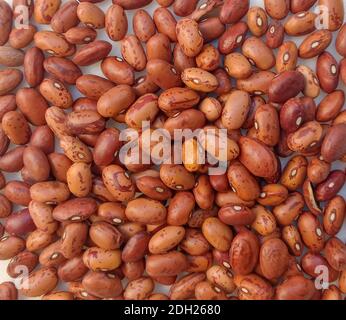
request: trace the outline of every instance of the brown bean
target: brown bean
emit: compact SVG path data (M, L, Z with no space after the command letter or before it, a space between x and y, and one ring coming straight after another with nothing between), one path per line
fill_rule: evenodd
M235 274L243 275L251 273L255 267L257 263L259 252L259 243L257 237L252 233L248 231L244 231L237 234L233 240L229 253L229 262Z
M324 234L321 225L316 216L308 212L304 212L299 218L298 223L298 228L304 242L307 247L313 252L319 252L323 249L324 245Z
M88 233L88 226L84 223L71 223L64 228L64 232L61 239L60 250L62 254L66 259L70 259L74 257L79 255L82 251L82 249L86 241Z
M176 24L177 24L176 20L172 14L169 10L163 7L156 9L153 14L153 19L157 29L159 33L162 33L169 37L172 42L176 42L177 41L176 28Z
M130 221L137 222L145 224L160 224L164 222L166 218L166 208L158 201L150 199L142 198L138 198L129 202L125 211L126 216ZM142 210L147 210L148 213L144 216L142 214Z
M36 228L32 220L29 212L28 209L23 209L17 212L14 212L7 218L5 226L5 230L6 230L8 234L13 235L20 236L24 236L31 232L35 230Z
M175 300L187 299L192 297L194 296L195 288L197 284L205 279L205 275L202 273L193 273L188 275L187 275L182 278L173 284L170 289L170 299Z
M69 136L62 136L60 142L60 146L64 152L67 157L74 162L81 162L90 163L92 160L92 156L91 152L87 146L77 138L76 138Z
M53 235L38 229L36 229L36 230L29 234L26 240L26 247L28 251L33 252L39 251L45 248L49 245L54 241L54 237Z
M101 29L105 27L105 15L104 13L99 7L92 3L87 2L83 2L78 4L77 13L79 20L87 26L96 29Z
M174 190L180 190L182 191L192 189L195 183L195 180L193 175L186 170L183 166L179 165L161 165L160 170L160 177L163 182L169 187Z
M127 17L125 13L123 8L117 4L114 4L110 6L106 12L105 17L105 23L106 31L110 39L114 41L118 41L123 39L127 32L128 28L128 24Z
M332 35L330 31L326 30L319 30L314 32L307 36L299 48L299 56L304 59L307 59L315 57L322 53L330 44L332 40Z
M0 71L0 96L2 96L12 91L13 90L22 82L23 78L23 74L20 70L14 69L4 69Z
M181 86L181 80L180 75L176 69L171 64L166 61L158 59L148 60L147 66L147 70L149 78L153 82L162 89L165 90L175 87Z
M23 165L23 153L25 149L25 147L23 146L19 146L9 151L3 155L0 159L0 168L2 171L9 172L16 172L22 169Z
M73 99L68 89L61 81L57 80L48 79L44 79L41 83L39 87L39 90L41 94L47 101L53 105L63 109L67 109L71 107L73 102Z
M23 170L25 170L28 180L35 182L45 181L48 179L50 172L50 166L47 158L44 152L40 149L32 146L28 146L24 151L23 156L23 160L24 166Z
M76 49L74 45L69 43L62 34L57 33L52 31L40 31L35 34L34 38L34 42L36 47L49 54L59 57L63 57L72 56L75 52Z
M61 2L60 0L39 0L35 2L34 11L35 12L33 12L36 23L41 24L50 24L52 18L58 9L59 9Z
M318 80L317 76L314 71L312 71L309 67L301 65L299 66L298 66L296 70L298 71L304 76L305 80L305 88L303 92L305 96L312 98L316 98L320 93L321 90L319 81Z
M3 236L0 240L0 260L7 260L12 258L21 252L25 249L25 242L22 238L15 236Z
M331 127L328 131L323 141L321 149L321 153L323 160L330 163L339 159L342 158L345 153L344 143L342 141L344 136L344 132L346 132L346 126L344 123L340 123Z
M279 184L266 184L262 189L259 197L257 201L262 205L267 206L275 206L280 204L286 200L288 196L288 190L283 186Z
M346 24L344 24L340 29L338 33L335 46L336 46L336 49L339 54L344 57L346 56L346 45L345 38L346 28Z
M271 83L275 76L276 75L272 72L268 71L261 71L257 72L254 72L249 78L245 79L238 79L236 84L237 88L237 89L245 91L253 95L259 95L268 94Z
M4 195L12 202L19 205L26 206L29 204L30 200L30 190L29 192L30 187L27 183L20 181L19 181L14 180L7 183L4 190Z
M250 138L244 137L240 137L239 144L241 151L239 159L242 163L253 175L261 177L271 177L275 175L278 169L278 165L277 160L273 153L267 146L260 142L256 140Z
M317 17L315 13L308 11L301 11L289 17L284 26L285 30L286 33L291 36L300 36L308 34L312 32L316 29L315 22Z
M170 198L171 198L172 194L169 188L162 182L160 178L151 177L147 176L149 177L144 176L136 180L136 185L139 190L145 195L150 198L156 200L161 200L159 201L166 200Z
M222 113L222 124L228 129L232 130L241 128L246 118L249 111L250 105L250 97L248 93L244 91L237 90L233 91L227 99Z
M48 57L44 62L44 68L47 72L51 74L59 80L68 84L75 84L77 80L82 74L82 73L78 66L68 59L56 57Z
M20 50L5 46L0 46L0 64L5 66L8 67L18 67L23 65L24 59L24 53Z
M203 222L202 229L203 234L211 245L218 250L225 251L229 250L233 238L233 234L231 229L217 218L213 217L209 217Z
M299 92L303 91L305 87L305 81L304 77L300 72L296 71L284 71L272 80L272 82L269 88L269 98L271 102L281 103L285 102L291 98L292 98L299 94Z
M190 88L197 91L208 92L210 92L216 89L218 85L218 81L216 77L212 74L202 69L198 68L188 68L183 71L182 75L182 79L185 84Z
M224 292L219 288L217 287L213 287L212 284L207 281L201 281L196 285L195 290L195 296L197 300L226 300L226 296Z
M82 284L85 290L90 294L97 297L102 298L113 298L119 296L122 292L123 288L120 279L116 275L109 273L100 272L96 272L90 271L83 277Z
M145 68L147 60L146 57L144 50L138 38L134 35L128 35L122 40L121 45L121 52L123 57L126 62L130 65L137 71L141 71Z
M255 215L251 210L251 209L241 204L226 204L219 209L218 215L221 221L229 225L236 226L248 225L253 223L255 219Z
M66 282L76 281L78 280L85 275L88 270L88 268L84 265L82 257L82 254L71 259L66 261L60 265L59 264L58 271L58 275L60 280Z
M255 213L255 219L251 225L253 229L257 231L260 235L265 236L272 234L275 230L277 226L276 220L274 215L268 210L264 207L260 205L257 205L250 209Z
M51 293L45 294L42 298L42 300L51 300L56 301L54 300L63 301L74 300L74 294L70 292L58 291L56 291Z
M268 300L272 298L274 294L274 291L272 287L269 282L265 281L264 279L259 276L255 274L244 275L237 275L235 278L235 283L239 290L239 300Z
M66 221L83 221L87 219L97 210L97 206L96 201L91 198L75 198L77 199L72 199L62 203L55 207L53 211L53 218L61 222ZM78 208L78 211L75 209Z
M245 40L245 36L246 36L248 29L248 25L244 22L239 22L226 29L226 30L219 39L218 46L219 51L223 54L228 54L232 52L236 49L242 46Z
M278 73L284 72L285 71L294 70L296 67L298 56L298 51L297 47L295 43L291 41L286 41L288 42L285 42L279 47L278 52L276 59L276 69Z
M116 228L109 224L105 222L100 221L92 224L89 231L89 235L92 241L98 246L104 249L109 250L118 249L121 245L123 241L123 238L121 234Z
M310 150L321 142L323 132L323 128L317 121L311 121L306 123L299 129L295 132L288 135L287 141L289 148L293 151L305 152Z
M19 109L30 122L35 125L38 126L46 124L45 115L45 111L47 110L48 106L47 102L43 97L36 89L32 88L22 88L17 91L16 98L16 103ZM35 106L35 108L32 107Z
M142 259L135 262L127 262L123 263L121 267L121 271L126 278L130 281L136 280L142 277L145 269L145 264L143 259Z
M79 21L77 14L78 3L74 1L69 1L60 6L60 7L53 16L50 23L53 30L54 31L60 33L64 33L70 29L78 25Z
M55 269L50 267L43 267L35 271L30 274L21 280L22 285L19 291L21 294L27 297L37 297L45 294L49 292L55 288L58 282L57 274Z
M201 52L203 44L203 38L199 31L198 24L196 21L188 18L183 19L179 20L176 26L177 39L185 55L189 57L195 57Z
M302 276L292 276L285 281L277 287L276 294L276 299L281 300L310 300L314 294L316 289L312 280L307 279Z
M94 41L87 44L78 50L74 56L72 60L76 65L81 66L88 66L106 58L112 49L112 45L108 42L103 40L94 40Z
M53 218L52 214L53 208L49 205L35 201L31 201L29 204L29 209L30 215L36 227L41 230L48 233L52 234L58 229L58 225L57 223Z
M192 194L188 192L177 192L170 202L167 213L167 222L171 225L175 225L177 226L186 224L195 204L195 200Z
M336 90L324 97L318 106L316 116L316 120L320 121L321 122L327 122L333 120L340 112L344 104L345 100L345 95L343 91L341 90Z
M272 52L269 47L267 47L265 43L261 39L254 37L246 39L242 47L242 53L249 59L250 63L254 65L261 70L267 70L272 68L275 64L275 58Z
M212 71L216 70L219 66L220 62L220 56L219 52L213 45L209 44L208 44L203 47L201 51L196 57L196 61L197 67L207 71Z
M328 93L332 92L337 88L339 80L339 67L337 62L333 56L328 52L324 52L318 57L316 70L318 79L322 89Z
M95 40L97 34L95 30L89 27L79 26L70 29L64 34L66 39L69 43L77 45L86 44L91 42Z
M285 201L281 203L281 204L274 207L273 212L279 224L284 226L289 225L299 216L301 212L304 207L304 200L301 194L297 192L292 192L294 193L289 194Z
M307 167L308 163L305 157L301 156L296 156L292 158L291 158L284 169L280 180L281 184L285 186L288 190L293 191L297 190L298 188L302 186L305 180L307 172Z
M346 259L346 247L344 243L339 239L334 237L335 238L330 238L327 242L325 248L325 256L328 262L331 266L333 268L338 271L342 271L345 269Z
M156 255L148 255L146 262L146 271L150 277L172 276L177 275L182 272L187 268L187 263L186 256L180 252L176 251L172 251L166 254Z
M326 180L317 185L315 193L316 195L316 199L319 201L323 201L330 200L340 191L343 186L345 182L345 175L343 171L339 170L335 170L335 171L330 172Z
M315 4L317 0L292 0L291 3L291 12L293 13L297 13L308 10L309 9Z
M134 102L135 98L135 93L132 88L127 85L119 85L109 90L102 95L98 101L97 106L97 111L104 117L113 117L117 116L120 112L125 110Z
M268 26L268 21L267 16L265 10L260 7L251 7L247 13L247 21L249 28L249 29L254 36L260 37L266 33Z
M35 254L28 251L24 251L12 258L7 267L7 274L12 278L16 278L22 275L24 270L29 273L33 271L37 265L38 263L38 256Z
M145 42L147 42L151 36L155 34L156 29L153 21L149 14L145 10L141 9L137 11L136 12L133 19L133 28L134 32L140 41Z
M286 271L288 264L288 251L287 247L283 241L279 239L270 239L264 243L261 247L260 252L259 259L261 271L265 278L269 279L274 279L279 277Z
M56 268L67 259L62 255L61 248L61 243L60 239L54 242L53 242L44 248L41 252L39 256L39 260L40 264L46 267L52 267Z
M318 3L321 9L320 10L320 14L325 16L326 21L323 22L327 24L327 29L331 31L335 31L339 29L342 25L344 21L344 5L343 1L339 0L319 0Z
M196 67L196 61L194 57L189 57L185 55L179 43L177 43L174 48L173 53L173 61L174 67L178 73L182 73L185 69L190 68Z
M237 79L247 79L252 73L252 68L250 63L247 58L243 55L239 53L229 53L225 58L224 65L225 63L225 70L227 71L228 75Z
M248 12L249 8L249 1L247 0L243 1L235 0L226 0L221 8L220 15L220 19L222 23L227 24L233 24L237 22Z
M275 1L271 0L265 0L264 3L266 11L271 18L275 19L280 20L285 18L288 14L290 9L290 1L286 0Z
M199 29L201 33L204 40L204 43L207 43L217 39L225 32L225 26L220 20L218 17L209 17L199 22Z
M237 193L240 198L246 201L249 201L257 199L260 193L258 182L256 180L246 168L241 163L237 161L233 161L229 166L227 174L229 183L233 191Z
M85 251L83 255L83 259L84 263L90 270L95 271L105 271L103 272L114 270L120 266L121 262L121 254L120 250L107 250L96 247L91 247Z
M315 157L316 158L312 158L308 165L307 171L307 175L310 181L315 184L321 183L323 181L328 177L330 170L330 164L324 161L319 158Z
M330 200L327 205L324 211L323 221L323 225L324 229L328 235L334 236L341 230L342 226L345 216L345 202L342 196L336 196Z
M274 20L269 24L266 34L266 43L269 48L274 49L275 49L281 46L283 42L285 33L284 27L281 23L280 21Z
M177 246L181 242L185 235L185 231L183 227L175 226L168 226L158 231L158 232L153 235L148 244L149 251L153 254L162 254L167 252Z
M328 277L328 281L332 282L336 280L338 277L338 271L337 271L332 268L324 257L317 253L313 253L309 252L303 256L302 260L302 267L305 273L309 274L314 279L318 277L319 275L318 267L323 267L321 266L328 268L329 273Z
M30 195L33 200L46 203L57 203L65 201L69 198L70 193L66 184L56 181L48 181L46 182L40 182L33 185L30 189Z
M50 163L52 173L54 177L58 180L62 182L67 182L66 174L68 169L72 164L72 161L69 159L63 154L55 153L51 153L48 155L48 159Z
M7 197L1 194L0 197L0 216L1 218L5 218L9 216L11 214L12 204L7 198Z
M1 122L4 115L5 114L9 111L14 111L16 108L16 96L14 95L2 95L4 96L0 96L0 116Z
M0 45L2 45L6 44L10 34L12 26L12 20L13 14L10 6L7 2L3 1L1 1L0 6L0 10L1 14L0 15L0 24L2 25L2 29L0 33Z
M117 84L120 84L133 85L135 81L134 76L134 71L132 67L120 57L108 57L102 61L101 67L102 71L107 78L113 82Z
M270 105L266 104L267 105L262 105L257 108L255 112L254 122L254 126L256 130L256 138L264 143L268 146L274 146L278 144L280 136L280 124L278 114L275 108Z

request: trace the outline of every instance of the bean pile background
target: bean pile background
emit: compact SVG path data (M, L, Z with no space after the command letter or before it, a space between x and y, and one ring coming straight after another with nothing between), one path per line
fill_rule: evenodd
M104 29L100 29L96 31L98 32L97 39L109 41L113 47L109 56L121 56L120 46L120 42L115 42L109 39ZM91 66L85 67L80 67L84 75L85 74L91 74L103 76L100 67L100 61ZM6 281L10 281L11 279L6 272L8 261L0 261L0 283ZM297 65L306 65L315 71L317 57L316 58L305 60L299 58ZM333 42L327 49L339 62L342 57L335 51L335 41L337 32L333 32ZM132 23L132 19L136 10L126 10L126 14L128 19L128 34L133 34ZM305 36L299 37L292 37L285 35L285 41L293 41L299 46ZM107 0L96 4L98 6L105 12L111 4L111 0ZM151 4L143 8L152 15L154 11L158 6L155 0ZM21 180L20 174L16 173L11 174L5 173L7 181L16 180L16 179ZM69 86L70 91L75 101L81 95L74 86ZM346 223L344 223L343 228L337 236L344 242L346 241ZM157 284L156 287L155 292L161 292L166 293L169 291L169 287ZM264 7L262 0L251 0L250 7L257 6ZM344 170L345 166L343 163L337 162L333 164L332 170L339 169ZM49 25L37 25L35 24L38 30L50 30ZM315 99L316 104L318 104L326 94L321 89L321 93L319 97ZM345 91L346 88L340 79L338 89L341 89ZM346 198L346 185L339 194ZM288 159L281 159L282 167L283 169ZM58 288L62 290L66 288L65 285L60 284ZM58 143L56 143L56 150L57 152L61 151ZM20 86L21 87L26 87L27 85L24 80ZM13 211L14 212L21 208L18 206L14 206ZM145 73L145 72L136 73L136 78ZM124 126L114 123L118 128L122 128ZM12 0L5 0L11 5L12 5ZM212 43L217 47L217 40ZM19 299L27 299L24 297L20 296ZM246 21L246 16L241 20ZM67 1L62 0L62 4ZM277 49L273 51L277 54ZM34 23L32 18L30 22ZM182 18L176 17L177 20ZM282 24L285 20L281 20ZM172 7L170 10L173 13ZM201 0L200 4L204 2ZM29 47L30 47L34 44L32 43ZM145 47L144 43L141 44Z

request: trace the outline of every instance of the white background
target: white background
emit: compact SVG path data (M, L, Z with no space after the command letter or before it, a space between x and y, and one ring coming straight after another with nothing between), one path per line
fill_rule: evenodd
M98 30L98 35L97 39L101 39L109 41L114 46L110 54L111 55L121 56L120 51L120 43L109 40L104 30ZM6 281L10 281L11 279L6 272L8 261L0 261L0 283ZM103 76L98 63L90 67L81 67L84 74L88 73ZM304 60L299 59L298 64L304 64L315 70L316 59ZM336 53L334 44L337 33L334 33L333 42L331 46L327 50L335 56L338 61L342 58ZM128 19L129 25L128 33L133 33L132 28L132 18L135 11L131 10L132 11L126 11ZM106 0L101 3L96 4L106 12L107 8L111 5L111 0ZM286 37L285 40L290 40L295 42L299 47L299 45L305 37ZM145 8L150 13L152 13L158 5L155 0ZM337 236L345 242L346 240L346 223L344 223L343 230ZM264 7L263 0L251 0L251 6L259 6ZM5 174L8 180L15 179L15 178L20 179L20 177L16 174ZM73 87L69 87L74 98L81 96ZM337 163L333 165L333 169L341 168L345 168L345 164ZM160 286L154 291L167 291L167 288L163 288ZM325 95L323 92L321 95L316 101L317 104ZM37 26L39 30L44 29L50 29L46 26ZM344 187L341 193L345 198L346 192L346 187ZM345 90L345 85L342 84L340 79L340 89ZM5 0L10 4L12 4L12 0ZM205 2L202 0L200 4ZM22 86L25 86L24 81ZM65 0L61 2L67 2Z

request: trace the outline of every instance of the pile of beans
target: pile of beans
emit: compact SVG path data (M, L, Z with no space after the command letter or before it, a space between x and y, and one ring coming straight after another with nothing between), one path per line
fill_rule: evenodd
M101 1L13 0L13 8L0 0L0 189L0 260L10 260L6 271L13 281L0 283L0 300L42 296L44 300L63 299L200 299L305 299L343 299L346 292L346 245L338 236L345 219L345 199L338 194L345 182L346 142L346 124L345 95L339 84L346 83L346 29L343 0L264 0L264 8L251 6L249 0L158 0L152 17L144 8L153 0L113 0L104 13L96 3ZM163 128L172 133L176 129L226 129L228 133L227 173L209 175L210 164L198 164L195 156L200 146L192 139L183 142L189 156L180 164L153 165L120 160L118 153L123 145L119 123L140 133L137 143L141 145L141 124L149 120L153 129ZM32 24L24 29L13 27L20 7L28 9ZM83 66L99 65L104 77L83 73ZM326 10L321 28L316 27L316 4ZM327 271L328 288L315 286L321 270ZM133 34L128 34L128 10L133 10ZM121 57L110 56L113 45L121 47ZM97 40L97 33L103 29L110 40ZM304 37L300 45L284 37ZM82 96L75 100L71 93L74 86ZM306 61L317 62L314 70L306 66ZM335 47L340 56L330 53L335 39ZM47 25L50 30L39 30L37 25ZM156 289L169 286L164 293ZM9 173L18 173L14 181Z

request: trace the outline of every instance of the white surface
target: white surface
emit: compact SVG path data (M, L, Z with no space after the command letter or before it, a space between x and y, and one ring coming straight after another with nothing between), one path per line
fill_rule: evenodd
M120 43L112 41L109 39L103 29L98 31L98 35L97 39L103 39L108 41L114 46L110 54L111 55L121 56L120 51ZM0 261L0 282L12 280L11 279L6 272L8 261ZM94 74L103 76L98 63L90 67L85 67L81 68L84 74ZM298 64L304 64L315 70L316 59L304 60L299 59ZM333 43L327 50L333 54L338 61L342 58L336 53L334 44L336 36L334 32ZM128 33L133 33L132 28L132 18L135 11L131 10L132 11L126 11L128 17L129 27ZM285 36L285 41L289 40L294 41L298 46L305 37L289 37ZM111 0L106 0L101 3L96 4L105 11L111 3ZM153 13L154 9L158 6L155 0L150 5L144 8L150 13ZM345 242L346 240L346 223L344 223L343 230L337 236ZM263 7L263 0L251 0L251 6L259 6ZM79 92L73 88L69 87L75 99L80 96ZM345 168L345 164L339 163L333 164L333 169ZM16 177L21 178L16 174L5 174L8 180L15 179ZM317 104L325 95L323 92L318 99L315 100ZM346 88L340 80L340 87L338 88L345 90ZM341 193L345 197L346 195L346 188L345 186ZM156 291L164 290L166 292L167 288L158 287ZM38 26L39 29L50 29L46 26ZM12 0L5 0L10 4L12 4ZM25 86L24 82L21 86ZM199 2L202 4L203 0ZM65 0L61 2L67 2Z

